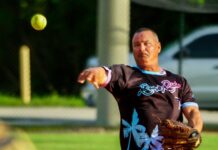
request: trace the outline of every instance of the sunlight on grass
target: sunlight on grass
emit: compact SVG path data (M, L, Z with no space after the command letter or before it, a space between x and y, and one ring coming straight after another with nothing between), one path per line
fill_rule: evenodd
M0 97L1 101L0 102L0 106L22 106L26 107L31 106L58 106L81 107L85 106L85 104L82 98L74 96L62 96L55 94L43 96L33 96L31 101L30 104L26 105L22 102L21 98L20 98L16 96L3 94L0 93Z
M218 132L204 132L202 135L202 142L201 146L197 149L200 150L215 150L217 149L218 137Z
M30 135L38 150L87 150L118 150L120 149L119 145L118 132L116 133L111 132L105 133L75 133L71 132L73 133L46 133L48 134L40 133L42 134L35 133Z
M92 150L120 150L119 137L118 133L120 132L118 131L114 131L112 132L99 132L101 133L95 132L70 132L48 133L44 132L40 133L30 133L30 136L33 141L38 149L39 150ZM203 140L201 146L197 149L202 150L213 150L217 149L218 136L218 132L205 132L201 135Z

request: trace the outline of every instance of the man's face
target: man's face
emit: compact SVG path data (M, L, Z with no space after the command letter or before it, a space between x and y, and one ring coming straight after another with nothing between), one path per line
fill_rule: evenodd
M157 64L158 62L158 55L160 51L160 44L157 38L151 31L143 31L141 32L135 33L132 40L132 44L134 57L138 66L143 69L144 68L147 66L152 66Z

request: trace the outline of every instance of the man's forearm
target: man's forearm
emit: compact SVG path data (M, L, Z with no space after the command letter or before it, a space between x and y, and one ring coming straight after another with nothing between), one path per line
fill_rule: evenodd
M200 113L198 109L193 109L195 110L191 110L190 113L189 117L188 118L188 125L196 129L200 132L201 132L203 127L203 123Z

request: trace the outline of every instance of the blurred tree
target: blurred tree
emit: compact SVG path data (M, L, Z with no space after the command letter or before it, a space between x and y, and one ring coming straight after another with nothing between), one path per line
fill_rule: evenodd
M18 12L17 2L7 1L8 2L2 1L0 3L0 44L1 42L0 51L0 82L0 86L1 90L6 91L17 91L18 87L18 50L17 52L19 43L18 38L19 36L17 30L18 32L18 27L17 25L19 21L19 17L15 16Z
M18 52L20 44L26 44L30 46L31 50L31 67L32 89L33 93L48 93L55 92L67 94L78 94L79 91L78 84L76 84L76 79L79 72L84 66L86 58L95 52L96 16L96 0L87 1L83 0L76 1L68 0L63 1L59 0L23 0L17 1L9 0L9 1L0 1L0 19L2 20L0 26L1 31L0 64L0 70L1 78L0 91L8 91L12 93L19 93L18 57ZM34 13L42 13L47 17L48 23L47 27L41 32L33 30L30 25L30 19Z
M8 92L16 94L19 94L18 51L22 44L27 44L31 50L31 64L32 92L36 94L45 94L53 92L56 92L60 94L79 94L80 85L76 81L78 73L83 69L87 58L91 55L95 55L96 47L96 20L97 0L21 0L17 1L13 0L9 0L5 1L0 1L0 70L0 92ZM149 27L158 32L163 46L179 37L179 12L170 11L139 5L135 3L131 3L131 28L130 37L136 29L143 26ZM218 16L215 14L186 14L186 20L185 33L189 32L195 28L203 25L212 24L217 24ZM46 29L40 32L33 29L30 25L30 19L34 13L43 13L47 18L48 23Z

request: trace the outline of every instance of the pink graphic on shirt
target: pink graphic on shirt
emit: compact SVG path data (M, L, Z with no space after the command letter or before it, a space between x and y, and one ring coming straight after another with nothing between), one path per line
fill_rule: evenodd
M148 96L152 95L157 92L165 93L165 91L170 91L168 92L173 93L177 90L175 89L179 89L181 86L180 84L176 82L177 81L172 82L168 80L163 80L161 83L161 85L151 86L146 83L144 83L140 84L140 89L137 94L137 96L139 96L143 95Z

